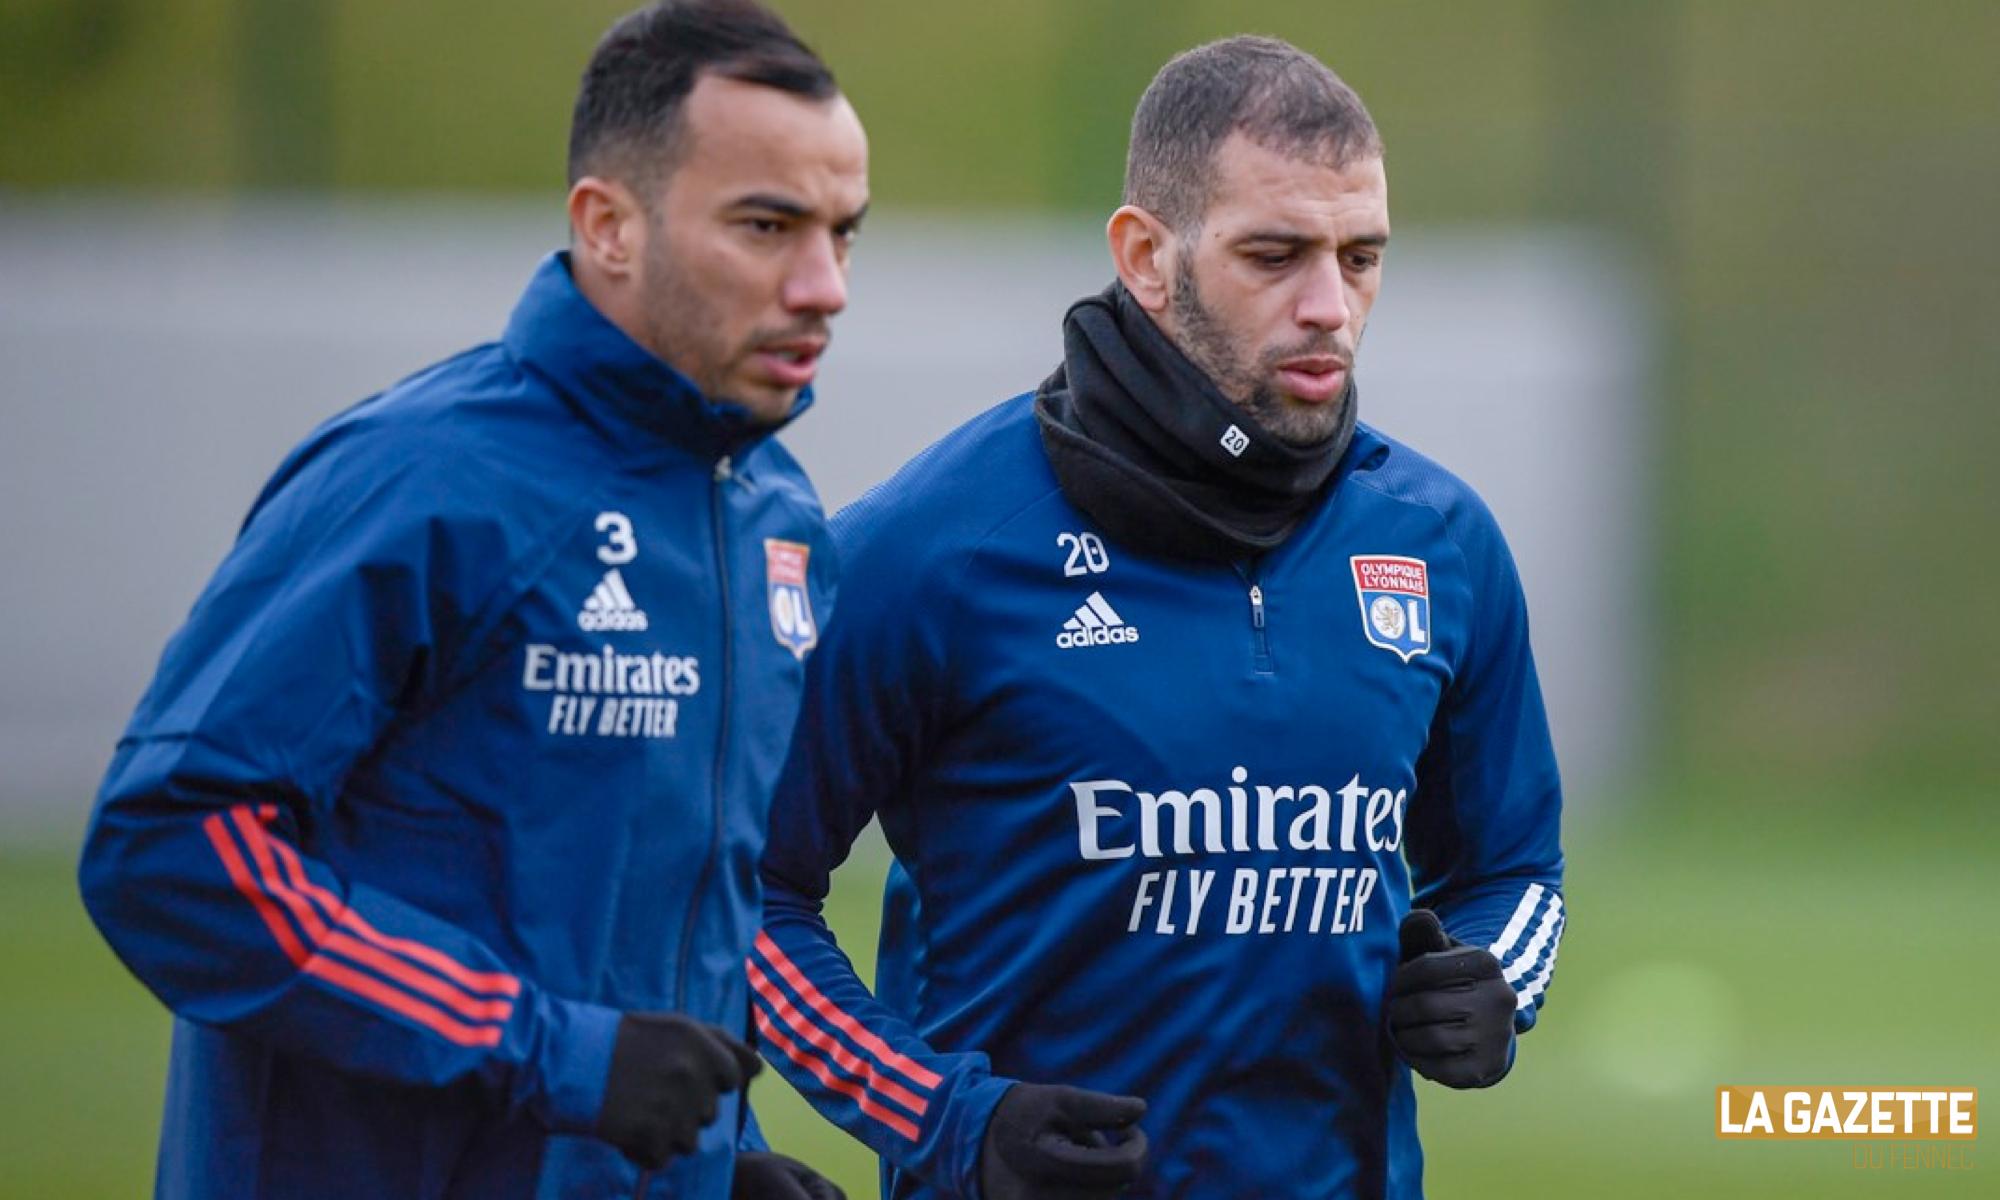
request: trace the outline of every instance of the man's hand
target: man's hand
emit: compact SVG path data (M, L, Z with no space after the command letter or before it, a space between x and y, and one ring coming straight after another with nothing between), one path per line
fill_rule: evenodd
M672 1013L626 1013L618 1025L597 1133L643 1169L660 1169L673 1157L693 1152L701 1129L717 1117L719 1096L743 1087L762 1065L756 1052L723 1029Z
M1064 1086L1016 1083L1004 1094L989 1123L981 1151L981 1182L985 1200L1092 1200L1113 1197L1138 1180L1147 1150L1147 1136L1136 1125L1147 1109L1143 1099L1105 1094Z
M735 1168L730 1196L732 1200L846 1200L845 1192L803 1163L775 1152L739 1152L735 1160Z
M1498 1082L1512 1066L1516 993L1504 977L1498 960L1485 948L1462 944L1446 934L1434 912L1415 908L1400 925L1401 961L1390 981L1386 1005L1387 1022L1394 1043L1406 1062L1424 1077L1453 1088L1483 1088Z

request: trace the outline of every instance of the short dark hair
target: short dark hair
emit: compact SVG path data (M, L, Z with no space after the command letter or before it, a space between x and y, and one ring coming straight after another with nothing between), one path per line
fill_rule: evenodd
M1161 68L1140 99L1133 121L1124 184L1124 203L1144 208L1181 232L1200 226L1214 187L1214 156L1231 134L1240 132L1259 146L1297 157L1316 155L1338 167L1383 153L1380 135L1359 96L1320 60L1279 39L1238 35L1181 53Z
M645 184L671 164L682 129L682 105L700 77L709 73L823 101L839 93L832 72L777 14L753 0L659 0L618 20L599 42L583 74L573 112L568 155L568 177L571 184L589 174L615 174L628 183Z

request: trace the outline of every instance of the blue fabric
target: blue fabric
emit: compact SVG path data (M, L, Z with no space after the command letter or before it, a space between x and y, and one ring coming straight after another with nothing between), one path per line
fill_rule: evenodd
M840 610L810 665L796 742L776 796L765 861L765 928L750 961L765 1055L828 1116L884 1155L886 1196L976 1196L980 1142L994 1106L1012 1079L1066 1083L1146 1098L1153 1157L1136 1197L1415 1197L1422 1193L1413 1081L1382 1031L1382 997L1397 957L1397 925L1415 901L1436 908L1452 934L1495 947L1517 990L1521 1028L1543 1000L1561 926L1560 789L1514 566L1490 513L1466 486L1417 453L1361 426L1323 502L1282 546L1253 562L1208 566L1148 557L1104 540L1056 487L1025 396L974 419L833 521L845 581ZM887 886L875 996L862 986L819 915L829 877L869 818L878 816L896 858Z
M561 254L541 263L502 339L423 371L325 424L286 460L255 504L234 547L173 639L112 760L83 850L79 877L87 908L120 958L177 1016L157 1184L160 1197L726 1196L738 1115L733 1096L700 1147L646 1184L613 1149L592 1139L619 1011L673 1009L747 1033L743 961L759 919L757 864L772 784L786 753L812 625L832 603L832 563L819 504L794 460L738 409L713 403L604 319L575 288Z

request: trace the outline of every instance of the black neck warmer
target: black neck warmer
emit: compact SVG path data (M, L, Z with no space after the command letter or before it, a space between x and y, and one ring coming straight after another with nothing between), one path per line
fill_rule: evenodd
M1043 444L1065 496L1117 542L1165 556L1231 563L1281 545L1312 506L1351 442L1358 398L1350 378L1338 429L1323 442L1301 447L1283 443L1232 402L1166 337L1120 283L1111 288L1073 304L1064 317L1065 362L1039 387L1034 405Z

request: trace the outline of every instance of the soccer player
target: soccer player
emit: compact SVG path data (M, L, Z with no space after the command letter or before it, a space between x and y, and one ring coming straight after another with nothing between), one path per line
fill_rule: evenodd
M85 905L120 959L176 1014L156 1192L166 1198L826 1197L838 1192L805 1166L770 1152L737 1157L741 1089L754 1071L743 962L759 920L755 868L809 653L833 585L823 517L810 484L771 435L806 407L867 195L865 134L827 69L775 16L749 2L664 2L617 22L589 61L569 142L571 248L541 261L501 338L430 367L326 423L283 462L164 658L111 762L82 854Z
M1497 1083L1547 994L1563 924L1558 776L1533 664L1521 583L1492 515L1465 484L1422 455L1358 422L1353 369L1391 236L1381 141L1359 98L1316 59L1276 40L1235 37L1175 57L1144 92L1132 128L1124 200L1107 227L1117 282L1068 310L1062 364L1036 392L1005 401L932 447L832 523L845 581L841 609L814 658L764 861L765 921L749 969L765 1053L828 1117L880 1152L889 1197L1302 1197L1418 1197L1422 1193L1412 1070L1453 1088ZM830 874L872 815L896 854L886 892L877 995L865 990L819 916Z

